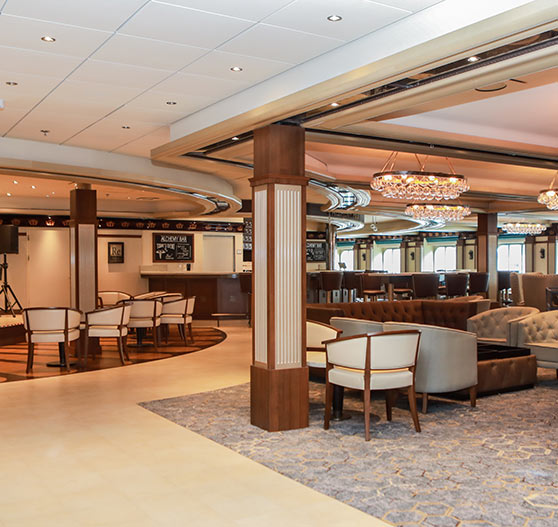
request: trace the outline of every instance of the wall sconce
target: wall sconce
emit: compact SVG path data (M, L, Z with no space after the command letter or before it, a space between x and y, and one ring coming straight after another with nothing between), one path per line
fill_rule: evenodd
M366 253L363 253L362 256L362 261L366 261Z
M468 253L468 258L469 260L473 260L474 258L474 252L473 250L469 250Z
M544 248L541 248L539 252L540 258L543 259L545 258L546 253Z
M411 261L414 261L415 259L415 252L410 252L410 257Z

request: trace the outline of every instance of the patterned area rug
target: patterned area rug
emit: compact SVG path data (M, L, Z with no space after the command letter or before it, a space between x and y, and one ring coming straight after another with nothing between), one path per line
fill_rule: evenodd
M352 419L333 423L329 431L323 430L323 385L311 382L310 426L306 429L270 434L249 424L249 384L211 392L145 403L143 407L231 449L316 490L399 526L460 527L558 527L558 380L546 373L535 389L481 398L475 410L466 403L432 399L428 415L420 414L422 433L415 433L406 402L400 398L391 423L386 421L384 399L373 399L372 440L365 443L361 399L351 392L345 396L345 409Z

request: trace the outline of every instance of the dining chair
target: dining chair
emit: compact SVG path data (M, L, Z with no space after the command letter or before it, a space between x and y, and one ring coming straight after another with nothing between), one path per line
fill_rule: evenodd
M189 323L190 335L190 339L193 341L191 329L192 315L188 314L189 306L195 299L195 297L189 297L189 298L168 302L163 304L163 308L161 316L161 323L165 329L165 336L167 344L168 342L168 326L175 323L178 327L179 335L187 345L186 332L186 328Z
M150 299L134 299L130 302L131 308L130 317L128 325L128 328L136 328L136 332L144 329L151 328L153 335L153 343L155 351L158 351L158 337L157 332L161 322L161 315L163 306L162 301Z
M489 284L489 272L469 272L469 295L477 294L481 294L484 296L488 294Z
M381 296L385 297L386 292L383 285L383 279L381 276L373 274L364 273L360 276L361 280L362 293L365 301L369 301L370 297L371 298L376 301L378 297Z
M445 276L445 293L447 298L452 297L463 296L467 295L469 276L467 273L446 273Z
M307 366L315 368L326 369L326 349L324 343L326 341L338 338L342 332L341 330L329 325L320 322L307 320L306 325L307 334L306 338L307 360Z
M324 429L329 429L333 398L333 386L336 385L363 391L365 431L365 440L370 441L370 391L375 390L386 391L386 413L388 422L392 420L392 407L397 390L406 388L412 417L416 431L421 432L416 404L415 383L415 372L420 340L420 332L415 329L372 334L365 334L339 338L325 342L326 350L326 394L324 424Z
M131 299L131 295L127 293L120 291L99 291L97 296L98 298L98 307L102 308L106 307L110 307L115 305L122 301Z
M417 273L412 275L413 289L415 299L428 298L438 298L439 289L439 275L436 273Z
M87 366L89 338L116 338L118 343L118 348L122 365L125 365L125 357L129 362L129 358L126 346L126 339L128 332L128 324L130 319L131 307L130 301L126 302L121 302L118 306L100 309L86 313L85 332L86 339L84 347L84 367Z
M68 354L69 342L79 339L80 335L81 312L75 309L64 307L36 307L23 309L23 314L25 337L28 344L28 352L26 373L29 374L33 368L34 353L36 344L47 343L63 343L66 370L70 371L70 365Z

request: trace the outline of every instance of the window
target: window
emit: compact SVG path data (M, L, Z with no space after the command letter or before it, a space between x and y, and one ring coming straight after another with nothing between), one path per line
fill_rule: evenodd
M389 249L385 249L382 253L382 270L392 273L400 273L401 257L401 253L400 248L391 248Z
M434 271L440 271L455 270L457 261L456 256L456 246L443 246L441 247L437 247L434 252Z
M525 255L523 243L515 243L511 244L502 244L498 246L497 257L497 270L506 271L524 272L525 266Z
M354 253L353 249L347 249L339 252L338 256L339 260L337 264L341 270L354 271ZM338 264L343 264L346 266L340 265Z

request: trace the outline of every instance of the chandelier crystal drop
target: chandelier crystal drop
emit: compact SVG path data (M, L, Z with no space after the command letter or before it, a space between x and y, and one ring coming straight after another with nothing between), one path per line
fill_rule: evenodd
M544 205L551 210L558 210L558 188L555 187L554 184L558 175L558 171L557 171L548 189L542 190L540 192L537 199L538 202Z
M398 152L392 152L381 171L374 174L371 183L371 188L381 193L384 197L391 198L405 199L411 201L427 201L456 199L464 192L470 189L464 176L456 174L447 157L446 160L452 173L445 173L425 171L424 169L428 156L421 162L416 154L415 156L419 166L419 171L405 171L393 170Z
M405 214L419 220L434 220L446 222L453 221L459 221L471 214L470 207L463 205L428 204L413 204L406 207Z
M541 224L535 223L521 223L503 223L502 229L508 234L536 235L541 234L545 229L546 231L546 226Z

